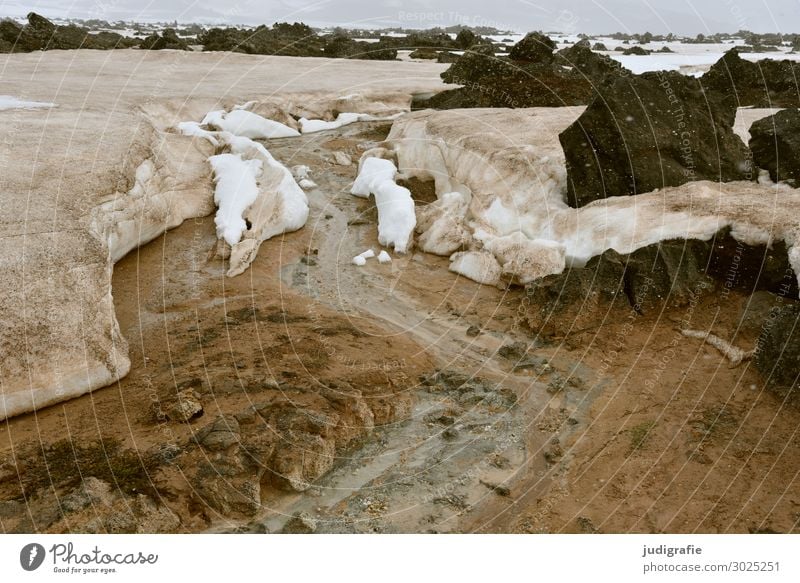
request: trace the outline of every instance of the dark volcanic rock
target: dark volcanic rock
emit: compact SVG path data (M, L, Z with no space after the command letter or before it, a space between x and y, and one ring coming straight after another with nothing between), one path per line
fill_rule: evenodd
M548 64L552 62L554 58L553 52L558 45L547 36L538 32L529 33L516 44L512 48L509 55L512 60L531 63L544 64Z
M476 45L468 50L449 68L440 75L446 83L463 84L470 82L479 82L483 79L511 73L512 68L506 60L495 56L494 49L491 45Z
M577 70L568 70L552 61L547 64L514 61L494 55L494 50L489 44L473 47L457 60L442 76L445 82L464 85L463 88L442 92L433 97L426 105L438 109L473 107L552 107L587 104L591 99L593 94L593 82Z
M38 50L69 49L105 49L124 48L138 45L139 41L135 39L129 39L112 32L91 33L85 28L74 25L62 26L57 26L45 18L35 13L29 13L28 18L28 24L23 27L9 20L0 21L0 52L6 53L13 52L29 52Z
M702 294L717 287L723 287L722 297L730 289L750 293L766 289L783 297L798 297L797 277L789 265L786 246L781 242L768 246L748 246L733 239L726 228L709 241L691 240L669 240L642 248L628 255L621 255L612 249L590 260L585 267L568 269L560 274L548 276L526 286L527 322L537 332L548 335L598 326L619 319L619 309L638 314L658 313L665 308L687 305Z
M14 51L21 35L23 27L11 20L6 19L4 20L0 20L0 52L5 53L9 53Z
M175 29L167 28L160 35L153 34L145 38L140 45L142 49L153 50L162 50L166 49L181 50L191 50L186 42L178 37Z
M739 54L739 50L735 48L730 50L703 75L700 80L706 91L729 101L735 106L776 107L800 107L800 86L797 81L800 77L800 64L789 60L765 59L754 63L741 58Z
M566 158L568 177L568 203L577 208L600 198L638 194L669 186L676 186L695 180L733 181L752 178L747 148L732 129L735 115L735 108L705 95L696 79L673 72L653 72L638 76L612 77L598 90L599 94L577 120L559 136Z
M756 367L766 380L768 386L776 390L781 394L792 392L795 400L797 396L797 386L800 373L800 303L793 301L782 304L776 304L772 309L762 325L762 332L756 345L755 362Z
M752 124L750 130L751 138L749 144L750 148L753 153L753 160L756 167L768 170L773 181L786 181L795 187L800 185L800 109L786 109L772 116L759 120Z
M556 56L556 62L561 65L571 67L583 75L591 79L595 83L601 83L608 75L625 75L630 73L618 63L609 57L592 51L588 43L585 39L558 52Z
M444 82L463 85L465 87L440 93L432 98L425 106L440 109L475 107L552 107L589 104L595 94L595 87L608 77L631 74L609 57L592 52L588 41L584 40L553 55L554 43L541 33L531 33L513 48L508 58L495 56L495 47L485 44L474 46L456 61L442 76Z
M439 54L436 49L426 48L422 48L412 51L409 55L409 57L415 59L427 59L434 60L438 59Z
M437 56L437 62L442 63L455 63L461 56L448 51L440 51Z
M706 270L709 275L720 281L725 289L733 289L749 293L761 290L765 290L788 297L797 297L798 293L797 277L789 263L787 247L783 241L776 241L771 246L761 245L751 246L737 241L730 236L728 228L716 234L712 242Z
M623 55L630 55L643 56L650 55L651 51L645 49L639 46L633 46L623 51Z

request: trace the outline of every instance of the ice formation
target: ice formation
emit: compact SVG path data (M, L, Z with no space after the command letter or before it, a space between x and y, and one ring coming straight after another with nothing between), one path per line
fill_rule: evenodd
M391 120L397 118L402 112L395 114L384 116L379 116L363 113L339 113L336 119L332 121L328 121L320 119L307 119L301 116L299 123L302 133L305 134L334 129L360 121L382 121Z
M215 218L218 237L223 239L232 246L238 243L247 227L243 214L255 201L258 195L257 178L262 170L262 163L258 160L243 160L240 155L226 153L210 157L209 161L214 171L215 189L214 201L218 208Z
M217 137L217 132L207 130L202 128L200 123L191 121L187 122L180 122L177 127L180 133L184 135L206 139L216 148L219 144Z
M56 103L46 102L41 102L22 100L12 96L6 95L0 95L0 111L4 110L21 109L48 109L56 106Z
M208 113L200 124L216 128L217 130L229 132L234 135L255 139L268 139L300 136L299 132L281 123L263 117L255 113L242 109L235 109L229 112L222 110L216 110Z
M278 234L294 231L304 226L308 216L308 201L303 189L317 186L308 177L308 166L295 166L291 171L276 160L265 147L253 139L298 136L298 132L282 124L266 119L243 108L235 108L229 112L221 110L209 112L201 122L183 122L177 125L180 133L207 140L217 148L222 147L229 151L208 158L214 172L215 188L214 201L218 208L215 219L218 237L230 247L228 277L240 274L252 263L262 242ZM299 176L303 176L300 186L295 178ZM217 128L217 131L207 130L203 126Z
M406 253L411 245L412 237L416 222L414 203L409 190L396 184L395 179L398 170L392 161L376 157L368 157L362 160L359 173L351 189L351 194L362 197L368 198L370 194L374 195L378 212L378 227L379 243L384 246L393 247L397 253Z
M575 210L565 203L566 171L558 134L580 115L582 107L501 110L418 111L396 121L386 141L391 151L382 155L395 157L404 176L433 181L439 200L420 211L417 229L422 250L451 256L451 269L481 283L498 284L504 281L524 282L563 270L567 266L582 266L591 258L611 248L623 254L666 239L709 239L722 228L731 227L732 236L746 244L770 244L775 240L784 240L789 248L789 259L796 273L800 273L800 254L793 247L800 231L800 192L783 185L762 185L750 182L695 182L635 196L605 198ZM367 158L353 192L361 192L366 184L394 177L395 165L387 161L367 174Z
M380 264L390 263L392 261L391 257L385 250L381 250L377 258Z

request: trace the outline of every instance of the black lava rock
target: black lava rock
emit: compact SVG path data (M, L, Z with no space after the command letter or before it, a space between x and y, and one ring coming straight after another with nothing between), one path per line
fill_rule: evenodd
M786 181L795 187L800 185L800 109L786 109L774 115L764 118L753 123L750 129L751 138L749 144L753 157L754 164L758 167L768 170L773 181Z

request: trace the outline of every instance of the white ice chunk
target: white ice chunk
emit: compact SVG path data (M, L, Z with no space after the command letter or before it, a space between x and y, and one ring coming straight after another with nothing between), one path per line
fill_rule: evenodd
M491 253L483 251L468 251L453 254L450 258L450 271L460 274L476 282L489 285L498 285L502 272L501 266Z
M382 250L378 256L378 261L382 264L391 262L392 260L391 256L384 250Z
M420 209L417 214L417 232L421 234L419 238L419 245L425 252L443 256L448 256L466 246L471 237L464 221L468 208L467 197L459 192L444 193L438 200Z
M304 118L300 118L299 123L303 134L335 129L358 121L363 117L371 117L356 113L340 113L334 121L327 121L316 119L311 120Z
M218 209L215 219L218 237L223 238L228 244L232 246L239 242L247 226L243 216L246 209L252 205L258 195L257 178L261 171L262 163L258 160L242 160L242 156L235 154L221 154L208 158L214 172L214 180L216 184L214 199Z
M300 136L299 132L281 123L267 119L257 114L243 109L226 112L221 110L210 112L203 120L202 124L211 126L219 130L229 132L234 135L254 139L267 139Z
M370 157L363 160L359 174L351 189L351 193L367 198L370 193L374 195L378 212L378 227L379 243L384 246L393 247L396 252L401 253L407 252L411 244L413 231L416 225L416 218L413 199L409 190L396 184L394 180L397 170L393 162L385 159Z
M214 146L217 147L219 143L215 132L203 129L199 123L190 121L188 122L180 122L177 127L181 134L206 139Z
M358 266L362 266L366 264L366 258L360 255L358 255L354 257L353 256L352 263Z

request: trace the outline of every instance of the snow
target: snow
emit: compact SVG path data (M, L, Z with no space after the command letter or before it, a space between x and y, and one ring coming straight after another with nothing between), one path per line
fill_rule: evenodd
M468 251L453 254L450 258L450 270L466 277L481 284L495 285L499 282L502 270L500 265L491 253L483 251Z
M44 109L56 107L56 103L46 102L42 102L22 100L12 96L6 95L0 95L0 111L6 110L21 109L31 110L36 109Z
M299 186L295 176L307 177L310 169L306 166L295 166L292 172L273 157L265 146L253 140L280 137L299 136L298 131L243 109L235 109L227 113L223 110L210 111L201 122L183 122L177 125L180 133L209 140L216 147L226 148L227 152L208 158L214 172L217 235L231 247L227 276L234 276L243 272L255 258L262 242L276 235L302 228L308 219L308 200L302 189L316 187L315 182L303 177ZM203 126L215 128L219 131L206 130ZM249 102L240 107L250 106Z
M340 113L334 121L327 121L316 119L311 120L304 118L298 120L303 134L335 129L361 120L361 114L353 113Z
M235 109L229 112L218 110L209 112L200 124L210 126L222 131L226 131L238 136L254 139L268 139L300 136L299 132L281 123L267 119L255 113L242 109Z
M376 257L375 256L374 250L370 248L360 254L359 255L359 256L365 258L363 259L368 259Z
M307 190L312 189L317 187L317 184L312 180L305 178L301 179L298 183L301 188L305 190Z
M362 197L374 194L378 215L378 238L381 245L394 248L395 252L406 253L411 245L413 231L416 225L416 218L413 199L409 190L396 184L394 180L397 169L392 161L375 157L368 157L362 160L360 171L351 189L352 194Z
M744 42L717 44L703 44L672 42L654 42L641 47L653 51L657 51L664 46L668 46L674 53L654 52L649 55L623 55L615 51L602 52L637 74L649 71L665 70L676 71L689 75L700 76L722 57L726 51ZM789 50L785 47L778 51L762 53L739 53L742 58L753 62L765 59L779 59L800 60L800 54L792 54L785 51ZM610 49L616 46L619 42L612 41L604 44Z
M243 216L244 211L253 204L258 195L257 178L262 168L262 163L257 160L243 160L240 154L221 154L208 158L214 172L215 189L214 200L218 207L215 219L218 237L223 238L231 247L241 240L242 233L248 228Z
M565 160L557 136L582 113L583 107L502 110L480 109L453 111L419 111L396 121L386 141L404 176L434 181L439 200L419 212L419 241L423 249L442 254L456 250L451 257L451 270L482 283L499 284L503 281L525 283L571 266L578 267L610 248L622 254L668 239L711 239L721 228L730 227L732 236L747 245L768 244L778 239L786 242L792 267L800 275L800 246L794 247L800 236L800 191L778 184L697 182L634 196L619 196L598 200L576 210L565 202L566 183ZM365 187L393 176L394 164L387 160L363 161L363 180L353 187Z
M362 266L366 264L366 258L360 255L358 255L354 257L353 256L352 263L358 266Z
M291 172L293 176L296 180L300 180L308 178L310 173L310 168L306 165L296 165L291 168Z
M369 114L359 113L339 113L336 119L332 121L327 121L319 119L308 119L301 117L299 121L302 134L312 133L334 129L356 122L363 121L385 121L395 119L404 112L400 112L391 115L383 116L377 116ZM348 99L354 96L346 96L340 99Z
M378 261L382 264L389 263L392 261L391 257L385 250L381 250L380 254L378 256Z
M177 127L180 133L184 135L206 139L215 147L219 146L219 142L217 138L216 133L202 128L200 123L191 121L187 122L180 122Z
M448 256L466 246L470 239L470 234L464 223L468 207L468 198L463 194L457 191L443 194L438 200L422 208L418 211L416 231L420 234L418 244L423 251L442 256Z

